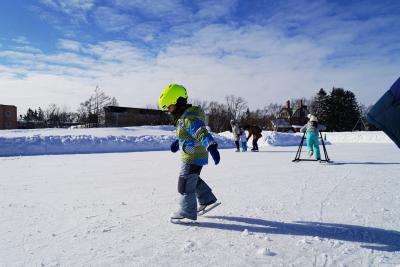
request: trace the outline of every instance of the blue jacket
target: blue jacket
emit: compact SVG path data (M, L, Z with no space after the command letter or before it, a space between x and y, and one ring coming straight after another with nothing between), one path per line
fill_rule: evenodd
M368 121L384 131L396 144L400 149L400 77L392 86L378 101L369 112L367 116Z

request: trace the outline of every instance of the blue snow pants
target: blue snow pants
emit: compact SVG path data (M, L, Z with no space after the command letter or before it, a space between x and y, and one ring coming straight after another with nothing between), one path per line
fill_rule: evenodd
M319 140L318 136L318 132L312 131L308 131L306 134L306 141L308 149L308 151L313 151L314 157L317 161L318 160L320 159Z
M247 151L247 142L241 142L242 147L242 151Z
M203 205L215 202L217 200L211 189L199 176L202 169L202 166L192 164L182 163L179 179L178 186L178 191L181 195L180 204L180 209L179 213L185 217L193 220L197 220L197 198L199 203Z

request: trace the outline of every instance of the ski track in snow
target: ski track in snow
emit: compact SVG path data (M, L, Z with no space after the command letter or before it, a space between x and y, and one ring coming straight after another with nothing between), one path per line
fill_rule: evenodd
M337 190L337 189L341 182L347 179L351 173L351 171L350 171L339 181L335 182L335 184L333 188L329 191L325 198L321 201L320 206L319 218L320 222L323 222L323 215L324 209L327 204L331 198L331 197Z

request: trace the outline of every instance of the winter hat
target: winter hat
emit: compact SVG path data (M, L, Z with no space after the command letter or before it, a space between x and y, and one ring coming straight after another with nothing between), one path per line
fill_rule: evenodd
M316 116L309 114L308 117L311 123L312 122L318 122L318 120Z

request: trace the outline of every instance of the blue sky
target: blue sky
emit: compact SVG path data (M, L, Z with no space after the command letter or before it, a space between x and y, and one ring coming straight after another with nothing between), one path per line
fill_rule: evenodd
M199 1L177 0L46 0L31 1L24 0L0 0L0 90L2 103L17 105L21 114L29 107L45 107L52 103L74 111L81 102L89 97L97 85L108 94L116 97L122 106L144 107L154 105L162 88L173 81L188 87L190 99L224 101L225 95L232 94L244 97L252 108L261 108L271 102L283 103L287 99L302 97L310 98L322 87L329 91L333 86L353 90L361 103L373 104L400 74L400 1L321 1L287 0L283 1L251 0L207 0Z

